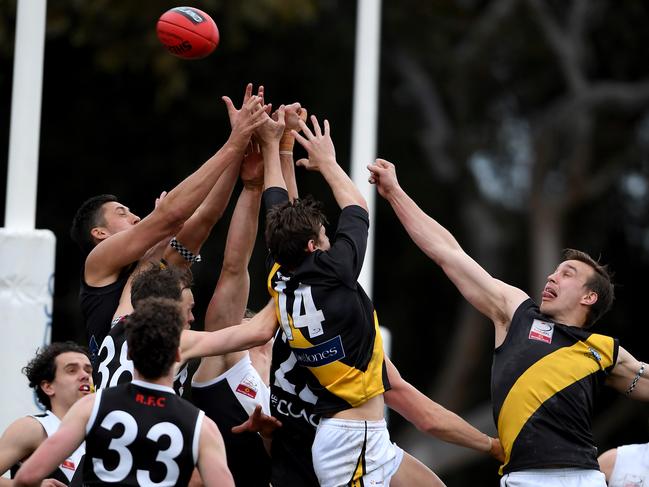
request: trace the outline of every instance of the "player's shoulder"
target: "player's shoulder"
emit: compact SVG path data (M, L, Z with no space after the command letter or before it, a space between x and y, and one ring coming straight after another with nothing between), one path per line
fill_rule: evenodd
M47 433L41 423L33 416L26 416L17 419L8 426L4 432L0 441L7 444L11 442L14 446L18 445L23 448L32 446L34 451L47 437Z

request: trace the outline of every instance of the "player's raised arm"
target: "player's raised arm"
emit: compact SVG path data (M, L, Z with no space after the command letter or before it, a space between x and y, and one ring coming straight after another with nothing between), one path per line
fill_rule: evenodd
M465 253L451 233L420 209L399 185L394 164L378 158L375 163L368 166L370 173L370 182L375 184L380 195L388 201L411 238L424 253L439 265L468 301L481 312L491 319L497 327L506 332L515 310L529 296L521 290L494 278L469 256ZM504 339L504 335L496 335L497 341Z
M260 144L264 162L264 188L277 187L286 189L286 184L283 177L279 152L280 140L284 132L285 124L285 107L282 105L271 117L266 114L264 121L255 131L255 135Z
M308 154L308 159L299 159L296 164L304 167L308 170L320 172L332 190L337 203L341 209L351 205L357 205L367 210L367 204L363 196L353 182L341 167L337 163L334 145L330 133L330 126L328 120L324 120L324 131L322 130L316 117L312 114L311 119L313 131L303 122L299 121L304 135L299 134L295 130L292 132L296 140L304 147Z
M295 174L295 164L293 155L293 151L295 139L292 133L292 130L300 131L301 129L299 124L300 120L305 121L307 116L307 111L298 102L285 106L285 129L280 141L279 150L282 173L291 202L299 196Z
M125 266L140 259L147 250L165 237L175 234L203 201L219 177L228 166L240 160L248 143L251 134L263 122L264 110L260 97L252 95L238 112L229 98L223 97L232 122L232 130L229 138L225 145L194 172L167 194L147 217L124 230L113 234L105 227L99 226L92 229L93 238L99 242L87 257L85 268L85 280L89 285L98 286L106 285L114 281ZM129 216L128 209L115 204L109 211L121 212Z

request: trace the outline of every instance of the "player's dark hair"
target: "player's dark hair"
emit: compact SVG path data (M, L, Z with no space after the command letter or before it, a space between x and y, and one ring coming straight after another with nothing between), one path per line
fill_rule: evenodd
M612 306L615 297L614 292L613 273L609 270L607 265L602 265L585 252L573 249L563 249L563 260L576 260L585 263L594 270L593 274L586 283L586 287L597 294L598 298L594 304L590 307L586 320L585 327L588 328L595 324Z
M153 297L165 298L180 301L182 290L191 288L193 284L193 277L191 271L187 268L170 265L158 265L152 264L151 267L135 275L132 282L131 293L131 300L133 307L137 307L142 300Z
M184 323L178 302L163 298L148 298L141 301L136 310L126 318L125 325L129 357L133 362L134 368L146 379L155 380L166 374L173 365L180 342L180 337Z
M41 348L37 351L36 355L22 370L29 380L29 387L34 390L40 403L47 409L51 409L51 402L49 396L42 390L41 385L42 381L49 382L53 382L56 375L56 357L63 353L70 352L75 352L85 354L90 360L90 356L86 348L70 341L64 342L55 342Z
M308 254L307 248L309 240L318 240L321 225L328 223L326 217L322 211L322 204L309 196L302 199L297 198L293 200L273 207L267 212L265 234L266 243L274 260L283 266L292 269L298 266Z
M118 201L116 196L109 194L101 194L88 199L81 205L74 216L70 230L70 235L73 241L77 243L84 254L86 255L90 253L96 244L91 235L91 230L96 227L105 225L105 221L102 209L103 205L109 202Z

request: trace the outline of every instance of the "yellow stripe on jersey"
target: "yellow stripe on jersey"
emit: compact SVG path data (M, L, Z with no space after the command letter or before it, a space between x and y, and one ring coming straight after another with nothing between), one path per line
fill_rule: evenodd
M375 337L371 357L365 372L339 361L335 361L318 367L308 367L318 380L322 386L338 397L346 401L353 407L360 406L372 398L385 392L383 380L383 365L384 361L383 344L376 313L374 312ZM307 340L299 328L295 328L290 313L286 313L292 337L288 342L292 350L307 349L315 345ZM280 268L279 264L275 263L269 274L267 282L268 289L275 302L275 308L278 321L282 326L281 312L279 306L279 294L272 286L272 278Z
M278 270L281 265L275 262L268 276L267 281L267 288L270 294L274 301L275 305L276 316L278 321L278 323L282 323L280 314L279 305L278 292L273 288L272 283L272 278Z
M497 427L500 441L505 453L505 461L498 472L502 474L504 467L509 461L514 442L528 420L546 400L567 387L590 375L613 365L614 342L613 338L593 333L586 341L579 341L569 347L563 347L537 361L522 374L511 388L500 410ZM599 355L599 361L593 352Z
M384 360L382 339L378 325L378 321L375 313L374 317L375 329L375 339L371 358L365 372L339 361L332 362L318 367L307 367L314 374L322 386L338 397L346 401L353 407L360 406L373 397L385 392L382 374L382 365ZM290 345L293 350L306 349L313 347L312 343L307 340L299 329L295 328L289 315L289 321L293 337Z

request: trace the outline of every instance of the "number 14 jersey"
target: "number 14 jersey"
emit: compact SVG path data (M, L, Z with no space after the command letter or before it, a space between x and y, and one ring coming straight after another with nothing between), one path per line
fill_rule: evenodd
M331 414L360 405L390 388L385 367L382 340L372 302L357 281L363 262L367 241L369 221L367 212L359 206L352 205L344 208L341 212L335 234L327 251L318 250L308 255L297 268L288 270L269 258L268 290L275 300L280 324L299 365L307 368L311 373L310 387L317 397L314 413ZM266 209L289 200L286 191L279 188L268 188L263 195Z

